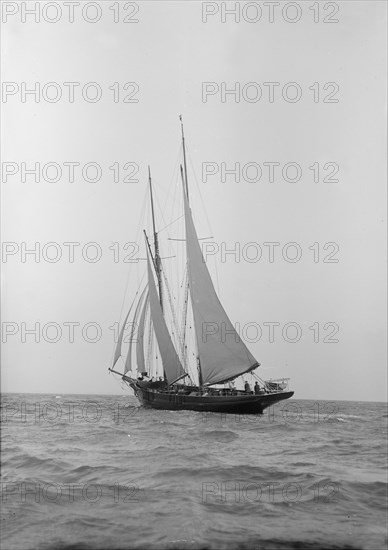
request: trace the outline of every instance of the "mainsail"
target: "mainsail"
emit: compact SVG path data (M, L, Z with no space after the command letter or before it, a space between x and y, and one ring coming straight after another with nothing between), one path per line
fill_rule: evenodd
M165 374L168 382L171 383L179 378L183 377L186 373L182 366L179 358L177 354L169 333L159 300L149 258L149 254L147 251L147 266L148 276L149 296L151 316L153 326L161 357Z
M216 293L200 247L186 193L184 192L185 225L186 231L186 244L189 279L189 286L195 326L199 359L202 376L202 383L207 385L225 382L256 368L259 364L242 341L228 317Z

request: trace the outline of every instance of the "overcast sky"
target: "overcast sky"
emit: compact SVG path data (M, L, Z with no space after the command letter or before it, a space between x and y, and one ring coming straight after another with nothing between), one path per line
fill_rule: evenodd
M262 2L236 4L240 15L223 13L236 3L164 2L121 3L104 1L81 12L85 2L74 8L74 23L69 22L69 8L58 1L53 8L40 1L38 14L25 14L26 2L3 2L2 58L3 90L2 107L3 216L2 392L123 393L118 380L107 372L114 350L114 324L122 319L132 299L143 267L123 262L126 242L143 243L139 220L146 192L147 165L151 163L157 197L158 226L168 224L171 204L180 193L177 164L180 148L179 114L183 114L190 161L191 202L199 236L214 236L208 264L231 321L252 329L244 335L254 341L254 327L262 329L261 340L246 343L261 365L261 377L290 376L296 397L319 399L386 400L385 249L386 205L386 2L351 1L321 4L319 12L313 2L298 2L285 10L283 2L271 15ZM40 182L22 171L40 162ZM240 179L221 172L240 162ZM100 166L101 178L93 183L96 170L91 164L82 175L82 167L93 162ZM182 238L181 221L167 235ZM55 183L55 164L44 168L47 163L58 163L63 175ZM224 255L224 251L240 246L240 256ZM39 242L37 256L23 253ZM73 182L69 181L69 164L75 162ZM23 91L39 85L36 97ZM71 247L63 243L74 243L74 261L69 261ZM268 323L276 323L272 343ZM93 343L97 324L102 338ZM74 103L68 99L73 81ZM101 252L101 260L92 262L96 252ZM37 335L24 332L36 326ZM262 258L251 261L258 249ZM57 326L62 331L54 343ZM235 87L235 95L223 93ZM165 269L172 274L173 261ZM101 91L101 101L92 100ZM169 256L171 243L163 251Z

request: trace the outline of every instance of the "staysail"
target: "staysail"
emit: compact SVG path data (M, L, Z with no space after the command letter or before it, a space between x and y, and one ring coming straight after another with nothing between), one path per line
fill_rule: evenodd
M197 342L203 384L212 384L223 383L255 368L260 365L242 341L228 317L216 293L200 247L186 193L184 191L185 224L186 232L186 246L188 263L189 285Z
M112 367L113 368L121 355L122 345L124 333L125 328L130 314L132 310L134 304L136 300L136 295L133 301L123 322L121 329L119 333L118 340L116 346L113 362ZM139 303L141 299L145 289L144 289L139 299ZM135 314L136 316L136 312L135 310Z
M136 307L133 319L131 331L130 336L129 347L124 370L124 374L129 371L132 371L132 348L134 340L134 336L136 331L137 325L137 320L139 316L144 298L147 289L147 285L142 292Z
M128 318L131 311L131 308L130 308L123 322L122 327L119 334L118 340L116 346L112 368L114 367L118 360L121 355L121 352L123 337L124 332Z
M168 382L170 383L185 375L186 374L182 366L179 358L177 354L167 327L159 301L155 283L151 267L148 250L147 252L147 265L150 307L152 322L162 361L165 374Z

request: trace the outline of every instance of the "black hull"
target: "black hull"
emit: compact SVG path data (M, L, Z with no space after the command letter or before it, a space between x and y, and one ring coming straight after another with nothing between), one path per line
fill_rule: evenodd
M130 384L141 404L145 407L162 410L190 410L204 412L229 413L238 414L261 414L268 407L280 401L291 398L295 392L275 392L261 395L249 394L227 395L223 396L219 395L187 395L176 393L161 392L140 387L136 384Z

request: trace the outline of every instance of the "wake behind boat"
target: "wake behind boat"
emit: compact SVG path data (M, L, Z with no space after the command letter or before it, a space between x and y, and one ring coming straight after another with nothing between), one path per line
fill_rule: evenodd
M186 253L186 274L180 327L173 302L170 287L163 268L159 247L159 238L156 226L151 175L149 170L149 188L153 230L153 248L145 231L147 284L139 290L120 330L112 367L109 371L119 375L126 384L131 387L142 405L156 409L173 410L186 410L248 414L262 413L264 409L282 400L292 397L293 392L288 390L288 379L264 381L254 372L260 365L241 339L219 300L201 250L190 207L186 157L185 137L181 120L183 163L180 168L182 182ZM132 326L123 372L119 372L115 367L121 356L125 328L128 322ZM188 345L188 330L194 329L194 350L191 354L195 360L195 365L189 360ZM248 383L248 375L255 379L254 388ZM244 390L234 385L245 379ZM192 317L193 327L187 322L189 313Z

